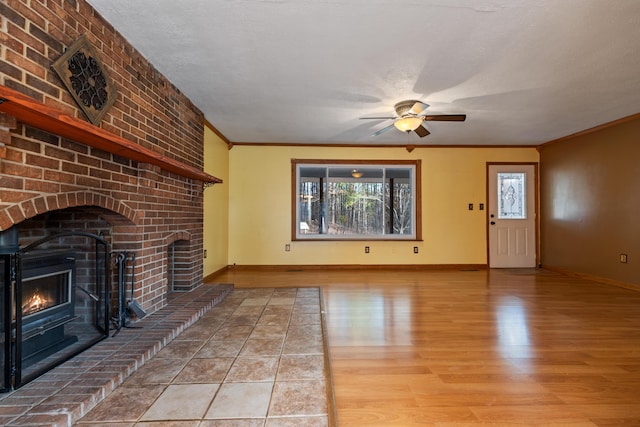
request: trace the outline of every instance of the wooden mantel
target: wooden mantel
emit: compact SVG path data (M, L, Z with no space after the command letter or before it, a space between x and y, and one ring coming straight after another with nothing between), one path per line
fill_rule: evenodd
M201 181L206 184L222 183L222 180L193 167L144 147L89 123L66 114L5 86L0 84L0 111L12 116L18 121L28 125L69 139L84 144L139 162L153 164L167 171L172 172L184 177Z

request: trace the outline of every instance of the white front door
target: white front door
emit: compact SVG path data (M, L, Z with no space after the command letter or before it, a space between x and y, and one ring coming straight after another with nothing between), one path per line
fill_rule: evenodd
M536 201L536 164L488 164L488 189L489 197L487 213L489 244L489 268L528 268L536 266L536 223L537 206Z

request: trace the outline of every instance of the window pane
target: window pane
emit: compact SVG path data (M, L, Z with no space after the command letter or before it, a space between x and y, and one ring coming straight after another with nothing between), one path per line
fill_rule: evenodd
M386 169L386 186L385 190L387 193L386 201L387 233L392 234L413 234L412 220L413 206L412 200L413 198L411 183L411 169L390 169Z
M326 168L300 168L299 192L300 198L298 217L298 232L301 234L319 234L323 232L323 224L321 220L322 216L324 198L323 185L325 180Z
M526 219L526 173L498 173L498 188L499 200L498 219Z
M328 186L328 222L329 226L328 233L335 235L378 235L383 234L384 226L384 216L383 174L383 170L367 168L362 169L340 168L330 168ZM358 172L362 173L361 177Z

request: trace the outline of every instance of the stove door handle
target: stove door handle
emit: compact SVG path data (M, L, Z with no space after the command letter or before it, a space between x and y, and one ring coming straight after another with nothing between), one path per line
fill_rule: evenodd
M87 294L88 296L96 302L100 301L99 300L99 297L92 293L80 286L76 286L76 288Z

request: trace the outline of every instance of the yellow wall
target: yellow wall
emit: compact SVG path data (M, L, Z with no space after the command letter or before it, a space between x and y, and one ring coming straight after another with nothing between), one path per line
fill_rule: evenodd
M203 249L207 251L207 256L204 260L203 273L205 277L227 266L229 241L228 232L228 220L229 206L228 202L229 188L229 152L226 143L207 127L205 127L204 136L204 171L223 180L223 184L217 184L204 190L204 218Z
M538 152L533 148L419 148L410 153L402 148L265 147L235 145L229 152L229 264L246 265L306 265L361 264L379 265L398 264L486 264L486 211L478 211L478 203L486 203L486 162L538 162ZM422 241L365 241L317 242L291 241L291 158L308 159L344 159L389 160L420 159L422 163ZM468 211L468 203L474 203L475 210ZM291 244L291 252L285 252L285 244ZM370 254L364 254L364 246L370 246ZM413 246L418 246L419 254L413 254Z

